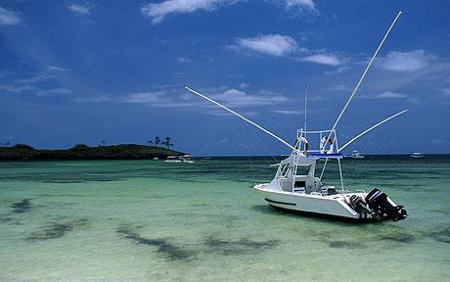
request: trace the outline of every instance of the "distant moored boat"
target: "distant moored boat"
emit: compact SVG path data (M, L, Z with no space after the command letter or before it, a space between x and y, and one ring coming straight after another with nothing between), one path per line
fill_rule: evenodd
M360 154L357 150L355 150L351 153L353 154L349 157L356 159L363 159L364 157L364 156Z
M424 158L424 155L422 153L416 152L410 155L412 158Z

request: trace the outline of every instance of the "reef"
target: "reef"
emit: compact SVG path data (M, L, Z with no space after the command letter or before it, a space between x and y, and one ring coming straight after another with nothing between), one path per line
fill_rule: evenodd
M12 204L11 207L13 209L13 213L24 213L29 211L31 207L31 203L30 199L24 199L20 202L17 202Z
M38 231L34 232L25 239L29 240L46 240L59 238L63 237L66 233L78 228L88 226L88 220L84 218L81 219L79 219L63 222L52 222L42 227L42 229Z
M157 247L157 252L163 254L167 258L171 260L185 260L192 257L195 253L193 251L185 249L172 243L167 239L154 239L146 238L142 236L130 227L124 225L119 227L116 231L118 233L124 235L125 238L131 240L137 244L141 244L150 246Z
M206 240L205 245L211 250L215 252L219 252L225 255L232 255L249 253L253 253L256 251L260 251L266 249L271 248L277 245L278 241L274 240L262 241L256 241L244 238L237 240L229 240L219 239L213 236L209 236Z

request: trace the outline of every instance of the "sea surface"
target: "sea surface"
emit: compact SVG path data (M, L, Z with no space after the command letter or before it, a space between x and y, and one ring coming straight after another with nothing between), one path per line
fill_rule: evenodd
M250 188L254 183L271 181L276 169L268 166L277 161L270 158L226 158L196 159L194 164L166 163L162 161L65 161L43 162L0 162L0 281L354 281L447 281L450 277L450 156L434 156L414 160L408 156L368 156L364 160L344 159L343 164L346 189L368 191L376 186L385 192L396 202L405 206L410 216L406 220L395 222L389 221L370 224L355 224L303 216L279 211L268 206L260 195ZM330 173L325 175L324 182L339 184L336 166L330 165Z

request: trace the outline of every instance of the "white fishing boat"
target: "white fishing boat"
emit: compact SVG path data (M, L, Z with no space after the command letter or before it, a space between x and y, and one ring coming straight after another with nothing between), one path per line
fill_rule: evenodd
M405 113L407 109L390 116L358 134L341 147L339 146L336 128L383 44L388 35L401 13L400 11L391 24L357 84L331 129L323 130L306 130L306 90L305 94L305 123L304 128L297 131L296 143L292 145L275 134L231 109L188 87L186 89L233 114L256 127L281 142L292 150L291 154L277 165L278 169L273 180L268 183L256 184L253 188L262 194L264 200L271 206L278 208L309 214L356 221L381 220L400 220L407 217L407 211L400 205L395 204L385 193L376 188L369 192L347 189L344 184L341 162L343 158L342 151L357 139L388 121ZM331 161L337 161L340 179L339 189L332 185L326 185L322 183L327 165ZM317 160L326 160L318 166ZM321 165L320 174L316 173Z
M303 213L344 219L356 221L383 220L387 219L398 220L405 218L407 213L403 206L396 205L385 193L376 188L369 192L347 190L344 185L341 162L343 156L338 146L338 139L335 130L305 131L301 128L297 133L297 141L290 156L280 163L274 179L269 183L256 184L253 188L262 193L265 201L271 206ZM328 161L337 161L340 178L340 188L331 185L324 185L322 181ZM318 150L310 149L310 144L322 140L324 136L331 136L333 146ZM322 159L326 160L318 174L316 173L317 161Z
M187 154L186 155L176 156L168 156L165 162L170 163L187 163L191 164L194 163L194 160L193 160L191 155Z
M179 156L168 156L165 161L167 163L181 163L182 161Z
M187 154L182 156L181 155L180 159L183 163L187 163L191 164L194 163L194 160L193 160L191 155Z
M410 157L415 158L424 158L424 155L422 153L416 152L412 154L411 153Z
M364 156L360 154L360 152L356 150L354 150L351 155L350 158L357 159L364 159Z

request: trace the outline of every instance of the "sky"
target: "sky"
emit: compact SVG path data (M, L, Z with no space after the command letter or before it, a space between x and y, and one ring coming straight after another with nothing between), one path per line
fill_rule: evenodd
M399 10L403 12L337 128L339 141L341 145L368 127L397 112L408 108L407 113L378 128L346 148L345 154L357 149L364 154L450 153L450 3L446 1L412 1L228 0L192 0L138 1L0 0L0 143L25 143L37 148L69 148L80 143L90 145L131 143L144 144L158 136L162 138L170 136L175 150L189 152L196 156L232 156L289 154L290 149L278 141L232 115L187 91L184 87L189 86L224 104L261 125L291 143L295 141L296 131L304 125L304 89L307 84L307 129L330 129L347 100L389 25Z

